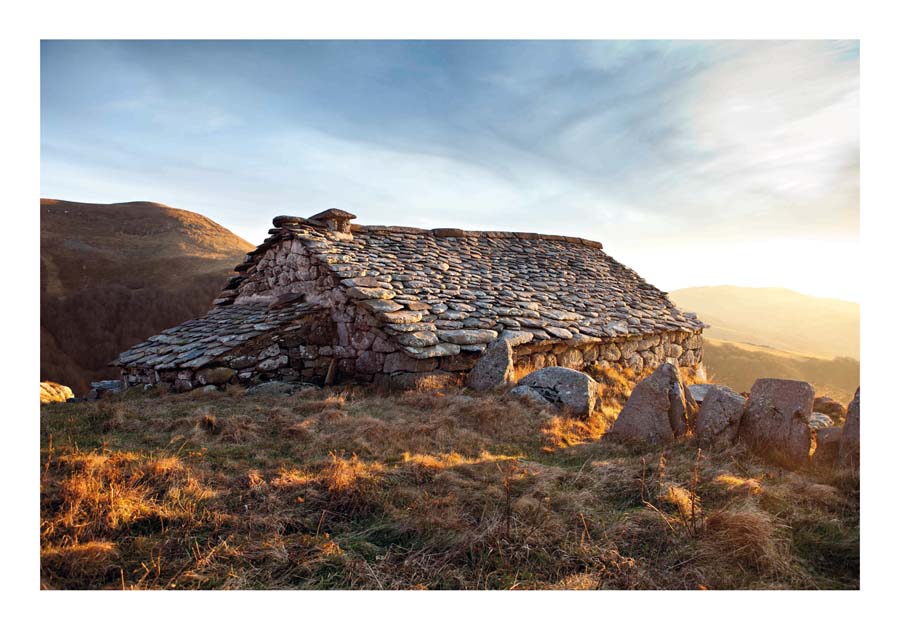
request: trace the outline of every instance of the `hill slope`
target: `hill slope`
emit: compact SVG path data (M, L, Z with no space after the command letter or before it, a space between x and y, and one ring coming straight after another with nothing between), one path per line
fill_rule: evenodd
M48 199L41 199L41 379L63 382L79 394L85 393L91 379L116 376L118 372L105 366L118 352L160 330L204 313L232 270L253 246L204 216L155 203L88 204Z
M696 312L703 321L712 326L703 333L708 338L766 346L779 350L822 357L849 357L859 360L859 305L851 302L808 296L782 288L749 288L730 286L715 286L682 289L671 292L670 297L682 309Z
M759 378L770 377L809 381L816 390L817 395L828 395L848 405L860 381L860 363L856 360L844 357L825 359L745 344L735 343L706 338L704 342L704 362L711 380L731 387L738 391L749 392L754 381Z

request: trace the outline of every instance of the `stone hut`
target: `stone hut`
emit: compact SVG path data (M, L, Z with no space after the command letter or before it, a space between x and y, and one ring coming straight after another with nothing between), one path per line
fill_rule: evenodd
M165 383L175 390L188 390L199 385L279 380L327 383L349 378L409 388L459 384L489 344L500 336L512 343L517 375L553 365L582 369L591 365L617 365L639 371L667 361L690 368L702 360L702 322L693 314L680 312L662 292L605 253L600 242L546 234L354 225L355 215L332 208L308 218L276 216L269 237L239 265L207 315L164 331L120 354L113 364L121 367L125 385Z

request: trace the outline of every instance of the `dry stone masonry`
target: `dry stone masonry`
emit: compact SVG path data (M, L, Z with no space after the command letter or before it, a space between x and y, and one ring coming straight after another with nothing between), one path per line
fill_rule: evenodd
M592 365L651 370L664 363L695 367L702 361L702 321L678 310L664 294L605 253L598 242L556 235L352 225L354 215L333 208L311 217L275 217L269 238L247 256L205 317L168 329L121 354L116 361L127 385L166 385L176 391L227 383L254 385L271 380L325 383L348 378L416 388L462 384L490 345L505 341L489 353L502 361L509 347L517 374L555 366L581 370ZM487 388L497 385L479 371L469 380ZM499 385L512 379L506 369Z

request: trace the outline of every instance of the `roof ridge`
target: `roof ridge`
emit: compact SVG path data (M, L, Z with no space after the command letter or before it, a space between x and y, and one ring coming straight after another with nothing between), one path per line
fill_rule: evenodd
M460 228L434 228L430 229L407 226L349 224L349 233L369 233L430 235L437 238L484 238L507 239L531 239L561 241L602 249L604 245L599 241L566 235L561 235L533 232L478 230L468 230ZM335 208L331 208L308 218L293 216L278 216L273 219L274 229L269 232L277 230L295 231L299 228L317 228L323 232L327 232L322 224L325 219L337 217L348 223L350 219L356 219L355 215Z
M397 226L354 225L345 232L332 230L300 217L276 217L268 238L247 256L213 304L217 306L229 306L239 295L241 284L255 272L257 263L272 246L284 242L299 242L320 269L336 278L348 293L348 299L375 316L381 322L412 331L424 316L418 304L433 304L425 300L436 295L432 292L425 297L415 289L432 279L429 270L447 271L450 267L445 261L416 267L425 272L421 278L400 279L416 283L402 293L405 300L388 304L381 302L385 282L393 280L372 279L376 274L357 261L362 246L380 248L396 260L388 245L411 246L399 251L403 260L417 261L423 240L437 252L488 253L518 246L520 252L540 251L541 241L565 244L547 247L546 251L553 256L568 257L565 261L567 270L589 269L595 261L604 265L606 274L595 287L603 290L588 296L581 292L571 293L569 299L538 298L540 308L552 312L553 306L589 308L588 304L604 307L603 319L582 324L579 333L596 337L614 337L637 334L647 330L692 330L703 326L698 319L685 316L663 291L650 284L635 271L606 253L601 243L576 237L528 232L493 231L473 231L454 228L429 229ZM458 283L455 287L461 299L468 301L479 296L480 289L461 288ZM544 284L542 278L532 282L535 288L570 287L560 283L558 276L550 279L555 285ZM530 321L533 311L520 311L525 321L515 320L522 326L532 327L536 322ZM458 242L440 242L441 238L463 238ZM486 240L480 244L465 241L472 238ZM519 308L511 303L497 309ZM454 319L444 318L446 329Z
M603 245L599 241L566 235L557 235L544 233L507 231L469 230L458 228L436 228L430 229L401 226L363 225L352 224L351 229L352 233L365 232L382 233L429 234L438 238L493 238L516 239L532 239L564 241L602 249Z

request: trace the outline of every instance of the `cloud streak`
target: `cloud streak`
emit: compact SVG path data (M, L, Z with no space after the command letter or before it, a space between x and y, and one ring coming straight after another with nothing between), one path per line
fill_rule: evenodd
M668 257L660 285L667 288L716 281L695 268L677 267L680 247L707 245L724 261L727 247L770 242L783 249L799 238L831 248L857 241L859 195L858 44L817 41L787 42L484 42L251 42L50 42L42 43L42 194L87 201L155 200L205 213L254 242L262 238L273 214L309 214L333 205L357 212L362 222L550 231L602 239L614 254L622 247L643 274ZM826 277L839 296L852 297L853 276L824 275L819 266L779 284L813 292L824 288ZM797 274L796 260L782 262Z

